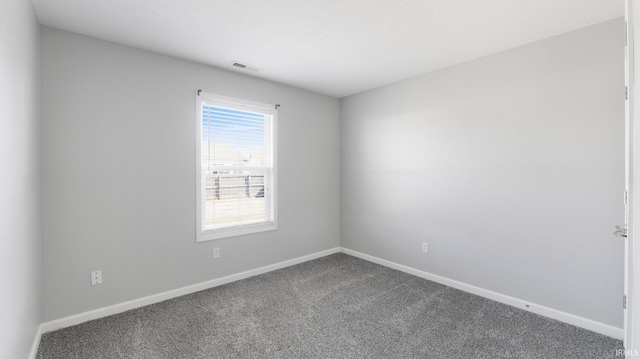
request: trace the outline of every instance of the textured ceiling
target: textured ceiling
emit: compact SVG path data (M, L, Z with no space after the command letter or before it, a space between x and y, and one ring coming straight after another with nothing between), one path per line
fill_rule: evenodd
M623 0L32 0L41 24L251 75L329 95L339 98L576 29L623 16ZM244 62L262 69L257 72L237 69L229 65L234 61Z

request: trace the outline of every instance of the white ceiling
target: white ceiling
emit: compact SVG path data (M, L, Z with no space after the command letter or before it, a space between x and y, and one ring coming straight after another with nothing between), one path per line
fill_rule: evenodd
M251 75L329 95L339 98L576 29L623 16L623 0L32 0L41 24ZM234 61L240 61L261 68L257 73L229 66Z

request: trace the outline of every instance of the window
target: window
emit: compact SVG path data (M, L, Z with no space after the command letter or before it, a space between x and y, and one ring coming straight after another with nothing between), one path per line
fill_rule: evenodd
M276 229L276 195L275 138L276 112L275 106L215 95L198 91L197 102L197 192L197 241L202 241Z

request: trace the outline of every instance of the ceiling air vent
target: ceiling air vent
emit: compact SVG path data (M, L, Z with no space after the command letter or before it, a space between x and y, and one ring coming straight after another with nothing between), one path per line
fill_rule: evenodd
M235 61L230 64L233 66L240 69L247 70L255 72L262 70L258 67L254 66L244 63Z

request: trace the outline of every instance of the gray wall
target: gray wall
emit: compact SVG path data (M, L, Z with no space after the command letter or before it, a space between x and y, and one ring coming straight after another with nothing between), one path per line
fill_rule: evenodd
M617 19L342 99L341 104L341 240L343 247L622 328L623 241L612 237L614 225L623 223L624 135L623 20ZM423 240L430 244L429 254L420 253Z
M43 320L47 321L213 279L336 247L339 243L339 103L337 99L149 52L50 28L44 26L41 30L43 139ZM222 95L281 105L278 118L279 230L200 243L195 243L195 94L197 89ZM103 271L104 284L90 287L89 272L98 269ZM214 261L211 256L213 247L221 247L221 258Z
M39 171L39 136L39 29L30 1L0 1L0 163L2 167L0 171L0 286L0 358L24 358L28 357L40 320L40 275L41 271L40 258Z

